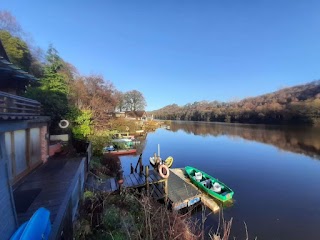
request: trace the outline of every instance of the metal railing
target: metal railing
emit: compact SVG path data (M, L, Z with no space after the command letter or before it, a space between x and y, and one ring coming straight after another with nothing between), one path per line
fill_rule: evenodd
M41 105L38 101L18 96L0 91L0 118L16 118L14 117L23 118L28 118L32 117L39 116L41 112Z

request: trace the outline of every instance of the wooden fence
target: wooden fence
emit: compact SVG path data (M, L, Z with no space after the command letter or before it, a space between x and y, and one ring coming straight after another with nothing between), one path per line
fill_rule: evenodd
M7 119L21 119L26 118L24 119L32 118L36 116L39 116L41 112L41 105L38 101L18 96L0 91L0 118Z

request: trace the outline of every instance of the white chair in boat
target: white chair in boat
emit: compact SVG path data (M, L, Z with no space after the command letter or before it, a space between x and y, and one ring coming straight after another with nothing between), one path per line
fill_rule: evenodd
M217 182L215 182L212 187L213 188L211 188L214 192L219 193L221 192L222 186Z
M200 182L202 178L202 173L200 172L195 172L195 178L197 182Z

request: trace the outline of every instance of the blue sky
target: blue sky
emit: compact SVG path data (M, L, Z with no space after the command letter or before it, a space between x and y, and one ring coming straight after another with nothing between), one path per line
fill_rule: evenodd
M46 50L51 42L64 59L76 66L81 74L101 74L113 83L118 90L125 91L136 89L143 93L148 105L146 110L154 110L173 103L180 105L203 100L211 100L225 101L259 95L277 90L283 87L306 83L318 79L320 75L320 1L276 0L240 0L207 0L195 1L163 0L159 1L141 0L106 1L102 0L57 0L53 1L33 0L24 1L18 0L2 0L0 6L1 10L8 10L17 18L24 30L32 35L36 45Z

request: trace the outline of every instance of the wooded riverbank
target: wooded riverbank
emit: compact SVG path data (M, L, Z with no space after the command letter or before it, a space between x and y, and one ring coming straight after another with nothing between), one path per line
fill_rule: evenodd
M198 121L217 122L248 123L279 124L307 124L316 125L320 124L320 80L306 84L283 89L272 93L263 95L256 97L246 98L240 101L221 102L215 101L206 101L196 102L180 106L176 104L169 105L158 110L152 111L156 119L173 120Z

